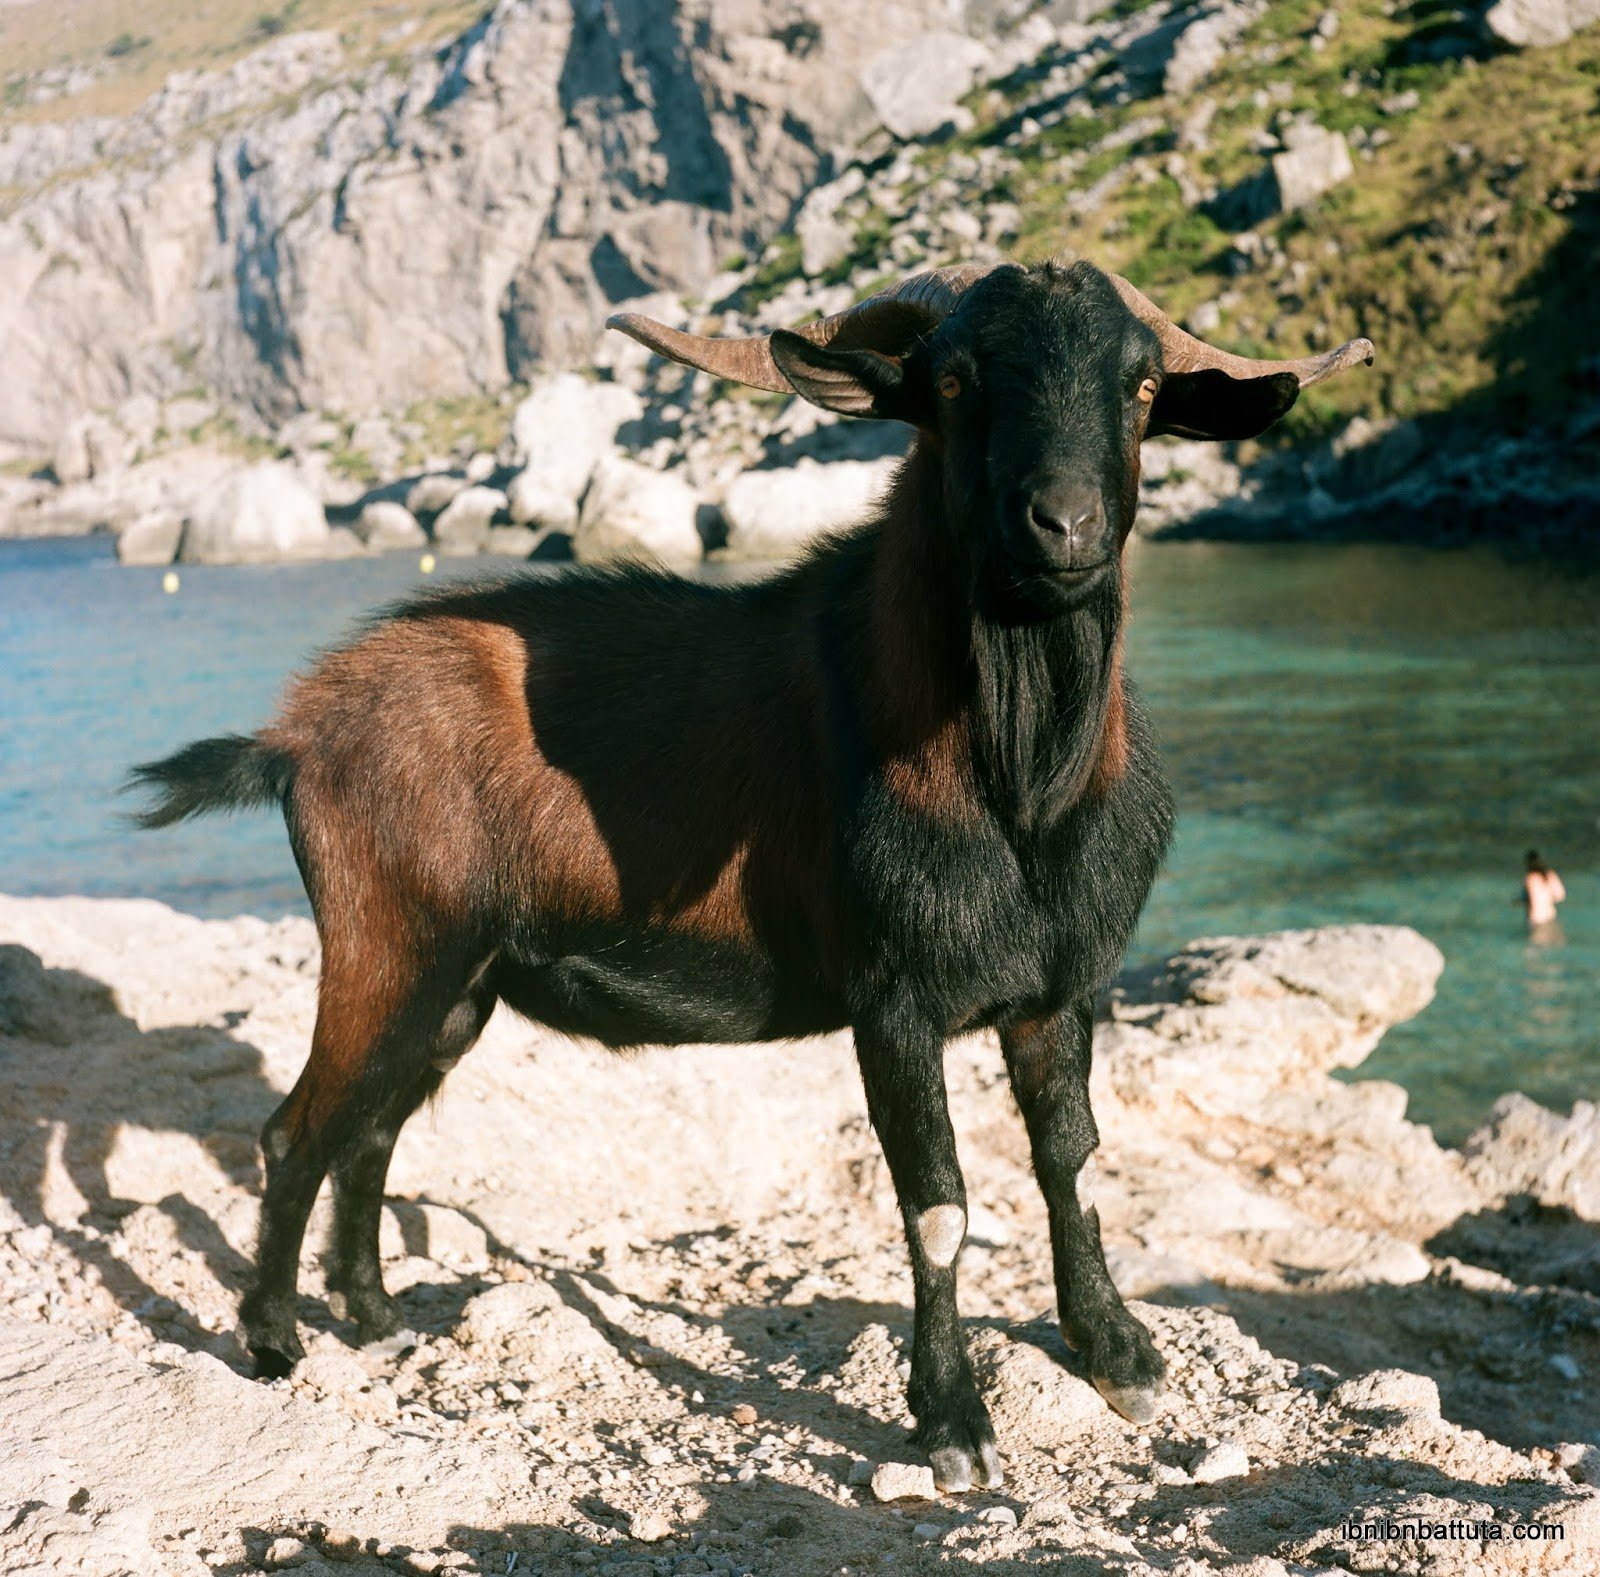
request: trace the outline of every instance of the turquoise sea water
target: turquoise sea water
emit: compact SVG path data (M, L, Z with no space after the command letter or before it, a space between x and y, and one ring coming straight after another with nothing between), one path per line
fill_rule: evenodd
M1559 1107L1600 1092L1600 574L1477 554L1360 547L1268 547L1186 544L1143 547L1135 562L1128 666L1154 712L1181 805L1179 838L1134 947L1139 957L1169 950L1196 936L1358 920L1408 922L1440 944L1448 963L1437 1001L1415 1022L1391 1033L1362 1070L1406 1085L1415 1116L1456 1139L1504 1089L1518 1088ZM286 676L357 617L421 580L411 556L320 565L184 569L179 595L163 595L160 571L117 567L104 540L0 543L0 892L153 896L200 915L306 912L279 818L264 813L138 836L117 826L114 787L127 767L206 733L252 727L268 715ZM1523 850L1538 845L1566 878L1565 947L1530 948L1516 901Z

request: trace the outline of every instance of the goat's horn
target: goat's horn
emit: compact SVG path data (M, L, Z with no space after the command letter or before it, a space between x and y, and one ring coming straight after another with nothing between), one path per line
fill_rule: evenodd
M1356 338L1323 355L1282 360L1248 358L1215 349L1178 327L1166 314L1125 278L1112 274L1110 279L1129 310L1157 334L1162 345L1165 370L1170 374L1216 369L1235 379L1246 380L1288 373L1295 375L1302 390L1359 363L1371 364L1375 355L1371 340Z
M841 312L793 330L816 345L841 349L906 347L950 313L965 290L990 270L988 265L968 264L919 273ZM607 327L617 329L665 357L723 379L774 392L792 393L792 386L777 367L766 335L732 338L701 336L674 329L640 314L626 313L608 317Z

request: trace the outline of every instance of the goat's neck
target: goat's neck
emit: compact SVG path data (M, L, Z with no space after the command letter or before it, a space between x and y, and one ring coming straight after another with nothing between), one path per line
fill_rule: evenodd
M1084 605L1055 617L1030 619L994 608L983 587L978 548L982 538L953 519L942 492L940 458L923 441L913 448L886 505L874 563L867 646L873 730L891 776L924 811L973 813L983 805L1026 832L1051 824L1087 795L1103 793L1121 770L1126 744L1123 729L1120 576Z

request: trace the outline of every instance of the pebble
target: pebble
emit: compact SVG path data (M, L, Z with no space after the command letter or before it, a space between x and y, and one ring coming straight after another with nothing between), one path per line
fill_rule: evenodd
M1211 1483L1248 1474L1250 1467L1249 1459L1243 1447L1233 1441L1224 1441L1204 1451L1193 1465L1190 1476L1195 1483Z
M1566 1353L1557 1353L1551 1355L1547 1360L1549 1367L1568 1381L1575 1382L1581 1378L1581 1369L1576 1360Z
M998 1527L1010 1529L1018 1526L1018 1515L1010 1506L998 1505L989 1507L978 1513L977 1521Z
M748 1404L741 1403L735 1406L730 1413L731 1420L736 1424L742 1427L750 1427L756 1423L759 1415L754 1407Z
M872 1474L871 1486L874 1496L881 1502L889 1502L901 1499L920 1499L933 1500L936 1496L936 1488L931 1467L913 1464L888 1462L879 1465Z
M939 1524L925 1523L918 1523L913 1528L913 1536L920 1542L936 1542L942 1535L944 1530Z
M871 1483L874 1471L872 1463L865 1459L856 1459L851 1465L848 1471L847 1480L848 1485L855 1487L862 1487Z
M671 1534L672 1528L667 1518L658 1512L650 1511L640 1511L633 1514L629 1524L630 1537L645 1543L656 1543L666 1538Z
M657 1467L664 1466L670 1463L674 1457L671 1449L663 1445L648 1447L642 1454L642 1460L646 1466Z
M301 1539L286 1536L282 1536L273 1540L265 1552L264 1563L269 1569L284 1569L302 1566L311 1556L311 1550Z

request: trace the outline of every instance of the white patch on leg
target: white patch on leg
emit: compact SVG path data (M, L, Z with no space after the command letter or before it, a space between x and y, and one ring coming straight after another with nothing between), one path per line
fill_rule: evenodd
M1098 1185L1099 1171L1096 1157L1091 1153L1076 1177L1074 1185L1077 1201L1081 1211L1088 1211L1093 1205Z
M947 1268L954 1262L966 1232L966 1216L961 1207L951 1204L932 1207L917 1216L915 1226L922 1249L930 1264L937 1268Z

